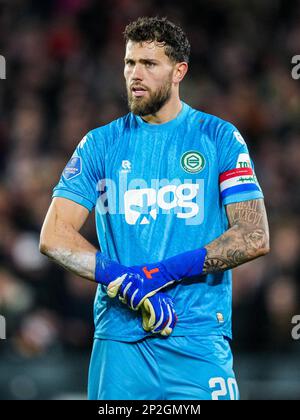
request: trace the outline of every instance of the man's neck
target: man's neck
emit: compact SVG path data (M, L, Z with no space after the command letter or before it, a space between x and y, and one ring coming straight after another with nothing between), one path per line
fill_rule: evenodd
M162 124L170 121L176 118L177 116L180 112L182 108L182 104L179 98L179 96L177 99L172 101L168 101L156 114L146 115L148 116L143 116L142 119L146 122L150 124Z

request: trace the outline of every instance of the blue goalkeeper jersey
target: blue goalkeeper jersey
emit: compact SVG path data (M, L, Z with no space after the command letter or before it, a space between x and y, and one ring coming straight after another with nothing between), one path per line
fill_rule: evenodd
M128 266L151 263L207 245L229 228L224 206L231 203L263 198L263 194L255 176L246 143L237 129L231 124L219 118L194 109L182 102L182 109L176 118L166 123L157 125L146 123L142 118L131 113L104 126L92 130L82 139L64 170L58 185L54 189L53 197L63 197L84 206L90 211L94 208L100 249L110 258ZM220 335L231 336L232 277L230 271L226 271L182 280L164 291L174 298L178 321L172 336L197 335ZM149 334L142 329L140 312L132 311L117 299L109 299L103 286L99 284L94 303L95 337L126 341L135 341Z

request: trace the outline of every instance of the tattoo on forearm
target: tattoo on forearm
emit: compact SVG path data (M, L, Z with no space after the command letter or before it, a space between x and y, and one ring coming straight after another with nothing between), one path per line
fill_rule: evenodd
M74 252L74 251L61 248L57 248L48 252L48 257L52 259L62 266L66 269L81 276L90 280L94 280L95 266L95 253L87 252Z
M252 200L229 205L227 207L227 212L228 218L231 228L218 238L206 246L207 252L207 256L204 265L204 272L209 273L223 271L233 268L266 253L268 246L268 227L263 200Z
M232 211L232 218L233 224L237 222L245 222L251 224L255 226L259 226L261 222L263 215L261 211L259 211L258 205L258 201L256 200L251 200L253 201L248 201L244 202L236 203Z

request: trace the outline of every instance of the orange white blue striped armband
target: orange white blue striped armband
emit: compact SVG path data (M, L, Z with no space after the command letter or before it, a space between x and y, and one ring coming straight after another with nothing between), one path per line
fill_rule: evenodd
M252 168L248 167L243 168L236 168L225 172L221 174L219 178L220 184L220 188L221 196L222 200L231 195L238 194L238 193L256 191L260 191L260 187L258 185L254 174Z

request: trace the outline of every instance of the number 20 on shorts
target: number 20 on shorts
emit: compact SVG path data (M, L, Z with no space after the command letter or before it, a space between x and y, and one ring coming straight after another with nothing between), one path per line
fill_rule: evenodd
M209 380L209 388L214 389L212 392L212 400L217 400L221 398L219 397L228 397L229 394L229 400L238 400L239 398L239 393L237 383L235 379L231 377L226 380L222 377L214 377Z

